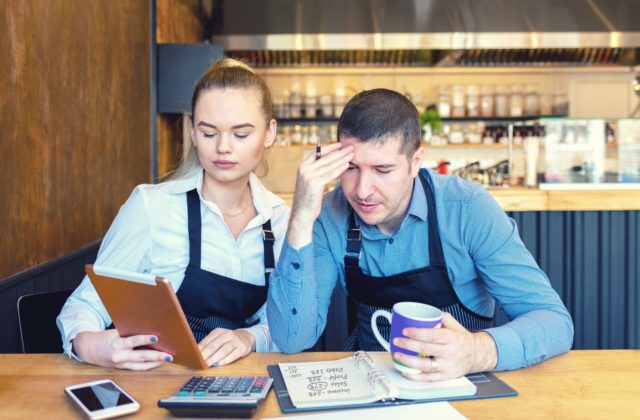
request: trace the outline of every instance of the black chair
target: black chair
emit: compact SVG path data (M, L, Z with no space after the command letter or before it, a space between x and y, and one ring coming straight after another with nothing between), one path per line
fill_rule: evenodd
M68 297L73 291L73 289L26 295L20 297L17 302L18 318L20 335L23 353L62 353L62 342L59 330L56 325L56 319Z

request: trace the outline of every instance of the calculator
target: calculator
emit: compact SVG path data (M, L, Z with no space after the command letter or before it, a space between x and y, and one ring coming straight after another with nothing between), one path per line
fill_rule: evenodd
M247 418L252 416L266 397L273 383L273 379L261 376L195 376L190 379L173 395L158 401L158 406L167 409L174 415L178 417L238 417Z

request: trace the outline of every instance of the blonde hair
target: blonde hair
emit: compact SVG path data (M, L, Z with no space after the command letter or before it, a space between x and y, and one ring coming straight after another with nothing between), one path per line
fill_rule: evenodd
M244 62L229 58L224 58L211 66L202 76L196 85L192 96L191 113L183 113L182 136L182 152L180 166L165 179L177 180L189 177L200 164L196 151L192 144L191 131L193 124L193 114L200 95L204 92L211 89L242 88L257 88L261 95L261 105L267 124L273 117L273 107L270 92L264 80L250 67Z

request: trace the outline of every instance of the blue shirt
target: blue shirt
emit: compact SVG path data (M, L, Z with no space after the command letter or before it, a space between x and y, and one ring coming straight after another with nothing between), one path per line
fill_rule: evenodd
M480 315L492 316L497 301L510 320L507 324L485 330L494 338L498 353L497 370L508 370L529 366L569 350L573 340L573 324L569 313L547 278L521 240L515 222L509 218L484 188L456 177L438 175L429 171L435 196L437 217L443 250L453 288L464 305ZM329 303L336 281L345 289L344 259L349 208L340 186L324 197L321 213L314 226L312 243L296 251L285 241L276 270L271 275L267 312L272 339L285 352L296 352L313 346L325 328ZM361 229L362 243L360 267L364 273L373 276L389 276L429 265L426 195L416 176L409 209L397 232L389 236L355 218Z

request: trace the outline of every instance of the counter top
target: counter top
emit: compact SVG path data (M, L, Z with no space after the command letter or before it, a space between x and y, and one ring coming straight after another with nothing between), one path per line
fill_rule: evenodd
M606 211L629 210L640 210L640 189L633 190L627 189L604 189L600 185L597 189L563 189L556 187L551 190L543 190L535 188L512 187L502 188L488 188L489 192L505 211ZM291 207L293 199L293 193L277 193Z
M488 190L505 211L605 211L628 210L640 210L640 189L633 190L616 188L612 189L606 189L601 185L593 189L574 189L567 185L567 189L563 189L559 186L547 190L516 187L512 188L492 188Z

